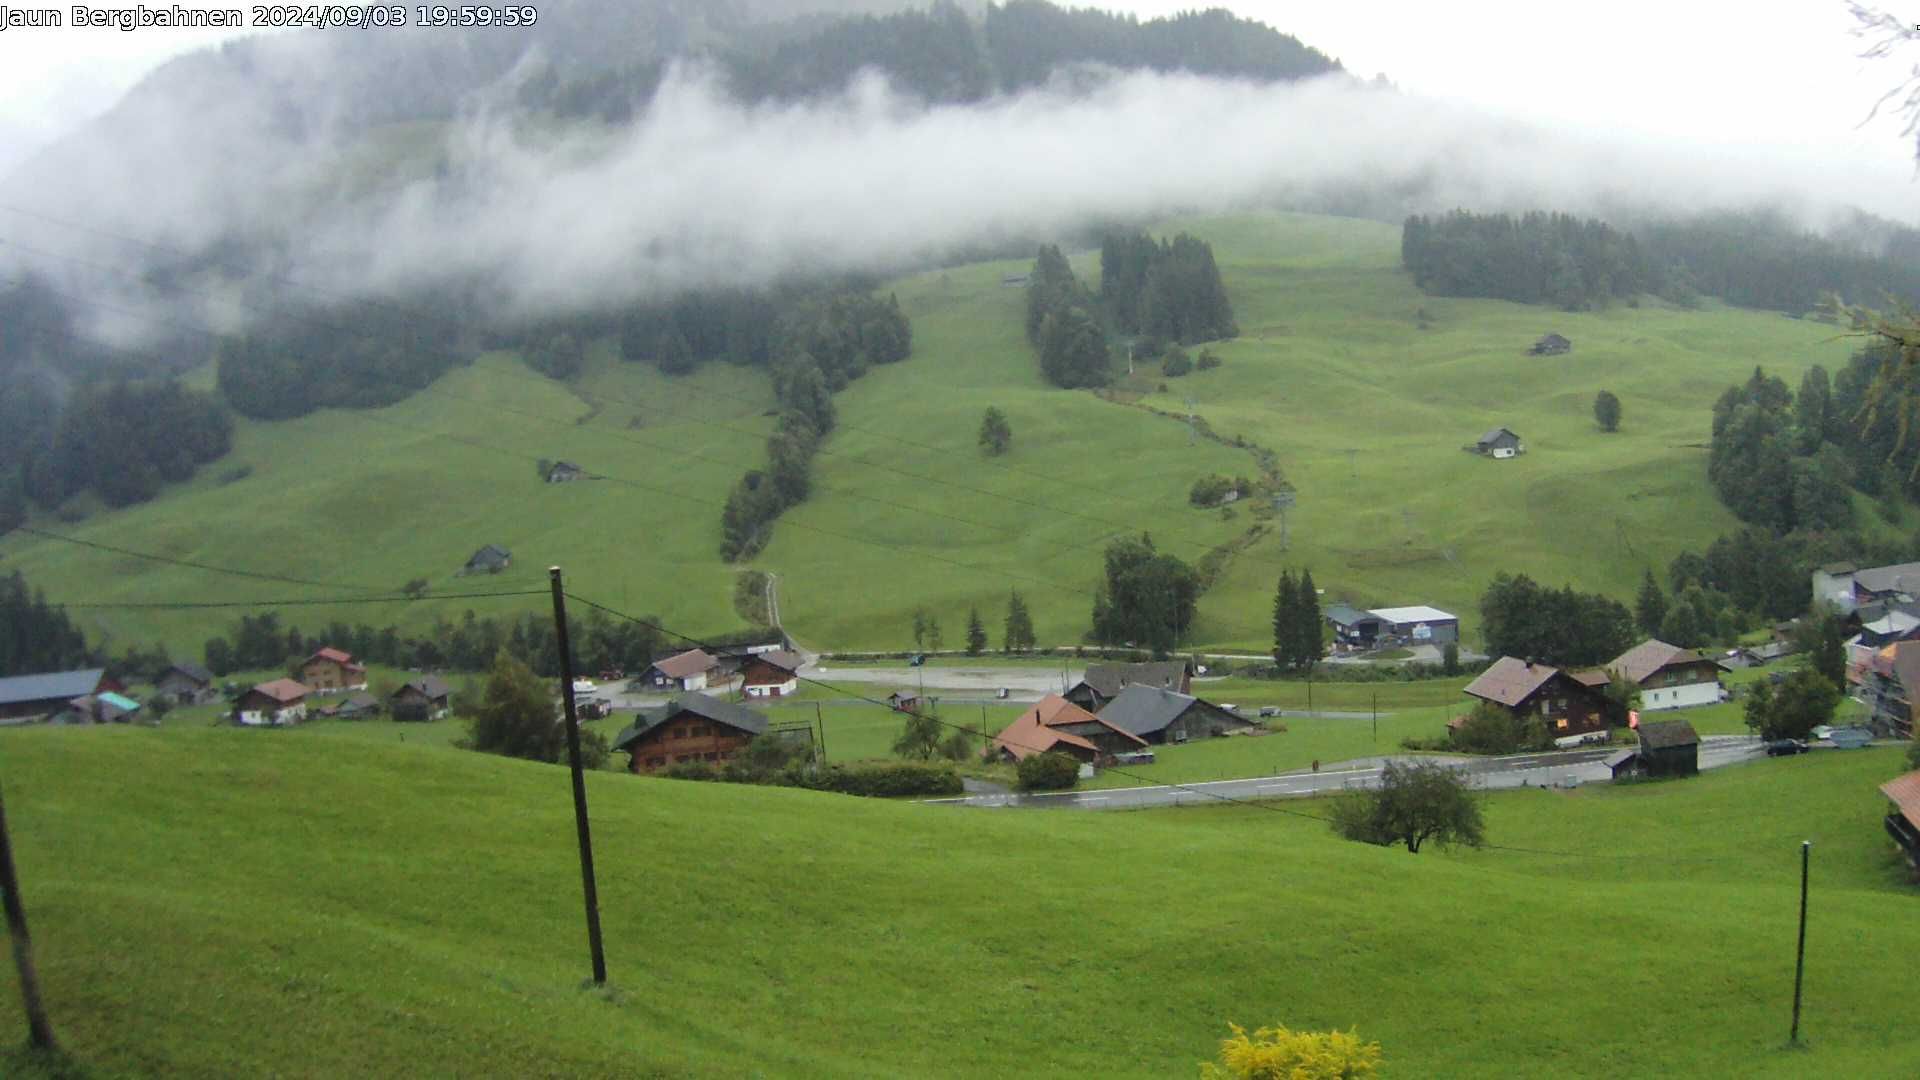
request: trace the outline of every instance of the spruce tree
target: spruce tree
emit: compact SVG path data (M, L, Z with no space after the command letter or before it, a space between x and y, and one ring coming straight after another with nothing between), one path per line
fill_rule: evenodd
M1003 629L1003 649L1007 652L1024 652L1032 649L1035 644L1035 636L1028 608L1017 591L1010 591L1007 613Z
M970 609L966 639L966 651L968 656L979 656L987 646L987 634L976 605Z
M1296 647L1300 668L1309 668L1320 659L1322 652L1322 619L1317 592L1310 571L1303 569L1297 585L1295 608L1297 642Z
M1636 600L1635 613L1636 622L1641 630L1651 636L1657 636L1665 619L1668 608L1666 599L1650 567L1645 572Z
M1291 570L1283 570L1278 582L1273 607L1273 653L1276 663L1285 668L1292 668L1295 649L1297 618L1295 610L1297 602L1297 591Z

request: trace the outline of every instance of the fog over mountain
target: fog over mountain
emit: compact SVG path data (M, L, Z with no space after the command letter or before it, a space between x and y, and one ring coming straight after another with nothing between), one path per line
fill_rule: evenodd
M575 310L716 284L754 284L804 272L904 269L987 243L1052 236L1090 222L1250 207L1294 207L1381 216L1455 208L1684 214L1715 207L1780 206L1817 229L1851 206L1910 221L1915 197L1908 178L1839 173L1788 148L1656 141L1530 124L1336 75L1279 84L1083 65L1058 72L1050 85L973 104L928 104L870 74L843 91L796 102L748 104L733 97L715 66L698 60L671 63L650 102L625 125L553 120L519 107L520 93L572 40L555 37L526 48L470 35L429 53L400 36L384 47L343 47L339 37L288 34L181 60L162 68L110 115L0 183L0 266L34 271L137 307L147 289L102 268L185 267L194 290L174 298L220 329L240 325L258 306L216 299L230 283L268 277L330 294L397 295L455 284L481 286L509 311ZM665 4L649 7L661 40L683 47L711 30L713 18ZM98 327L119 339L138 336L144 319L95 311Z

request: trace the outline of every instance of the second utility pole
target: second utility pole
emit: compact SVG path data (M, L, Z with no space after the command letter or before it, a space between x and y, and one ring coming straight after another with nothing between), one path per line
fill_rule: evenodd
M596 887L573 680L573 672L565 608L561 567L555 566L549 569L550 575L563 694L565 724L568 746L588 933L594 984L603 986L606 981L606 969L598 911Z

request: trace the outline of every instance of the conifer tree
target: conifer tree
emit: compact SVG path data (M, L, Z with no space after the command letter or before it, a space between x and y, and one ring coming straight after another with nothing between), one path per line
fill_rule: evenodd
M1272 624L1273 634L1273 653L1276 663L1284 668L1292 666L1295 649L1297 618L1297 590L1291 570L1283 570L1278 580L1273 606Z
M1316 589L1310 571L1304 568L1298 581L1295 605L1296 653L1300 668L1310 668L1322 656L1322 618Z
M976 605L970 609L966 638L967 642L966 651L968 656L979 656L987 646L987 634Z

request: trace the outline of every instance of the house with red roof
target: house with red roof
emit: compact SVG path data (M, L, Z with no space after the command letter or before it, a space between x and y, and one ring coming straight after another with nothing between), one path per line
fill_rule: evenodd
M1881 785L1880 790L1893 804L1884 821L1885 829L1902 851L1915 881L1920 881L1920 770L1916 770Z
M1147 748L1147 740L1088 711L1058 695L1050 694L1013 721L994 740L988 756L1008 762L1016 762L1039 753L1062 752L1082 762L1095 763L1111 760L1117 754Z
M301 665L299 682L312 692L327 693L367 689L367 675L365 666L355 662L347 652L331 647L322 647Z

